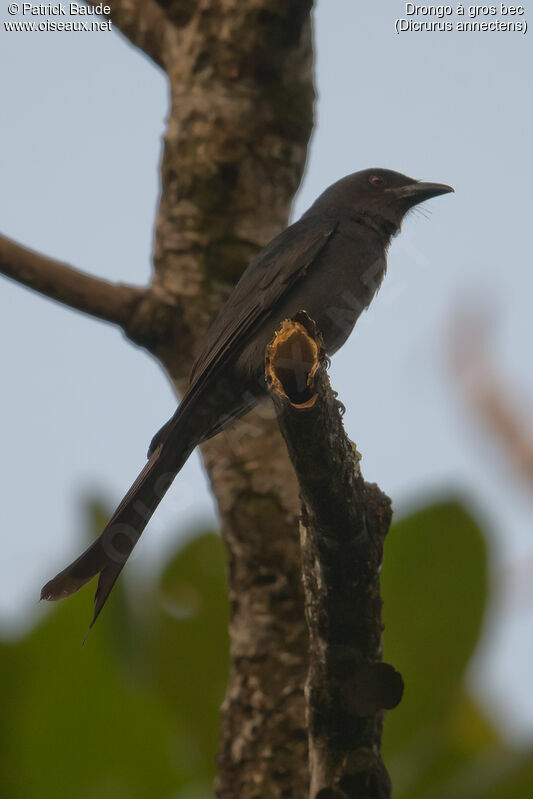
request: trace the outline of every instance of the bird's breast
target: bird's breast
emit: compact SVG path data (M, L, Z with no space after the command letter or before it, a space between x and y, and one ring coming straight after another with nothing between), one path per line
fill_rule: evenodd
M327 353L332 355L345 343L362 311L367 308L380 285L386 270L386 251L373 232L361 231L361 225L344 224L318 260L312 266L300 285L293 286L294 296L287 299L286 315L290 317L300 310L305 310L316 323L323 337Z
M333 354L345 343L362 311L368 306L381 283L386 270L386 250L376 234L351 221L341 224L327 246L307 270L283 295L261 327L247 344L238 359L238 371L242 369L250 373L257 371L257 365L264 363L265 350L283 320L292 318L300 311L305 310L316 324L322 335L327 354Z

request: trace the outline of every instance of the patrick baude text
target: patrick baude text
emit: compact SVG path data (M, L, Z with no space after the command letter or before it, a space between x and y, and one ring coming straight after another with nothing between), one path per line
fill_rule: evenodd
M52 16L67 15L78 15L82 16L97 15L109 15L111 10L110 6L100 3L94 6L88 6L77 2L63 3L55 3L35 4L26 2L22 4L22 14L40 16L48 15Z

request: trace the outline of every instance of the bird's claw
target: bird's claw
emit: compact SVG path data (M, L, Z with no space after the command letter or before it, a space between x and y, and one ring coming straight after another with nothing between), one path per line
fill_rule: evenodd
M341 416L344 416L346 409L345 405L339 400L337 399L338 397L338 392L334 390L332 390L333 396L337 407Z

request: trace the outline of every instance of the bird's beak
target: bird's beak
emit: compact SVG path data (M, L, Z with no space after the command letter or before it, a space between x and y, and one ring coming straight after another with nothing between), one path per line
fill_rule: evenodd
M389 191L398 199L404 199L408 200L410 206L415 205L428 199L447 193L454 192L453 188L444 184L424 182L416 182L407 185L393 188Z

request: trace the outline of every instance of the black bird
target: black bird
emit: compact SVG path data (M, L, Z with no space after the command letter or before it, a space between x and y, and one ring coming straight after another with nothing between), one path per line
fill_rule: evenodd
M328 356L336 352L346 340L362 310L369 305L385 274L387 249L393 236L399 231L403 217L411 208L430 198L453 191L448 185L420 182L388 169L368 169L348 176L331 185L301 218L272 240L249 265L207 333L191 373L189 387L176 412L151 441L147 463L97 540L77 559L42 588L41 599L56 600L69 596L99 573L92 627L131 551L171 483L197 445L221 431L256 405L267 393L264 371L265 350L282 321L304 309L320 330Z

